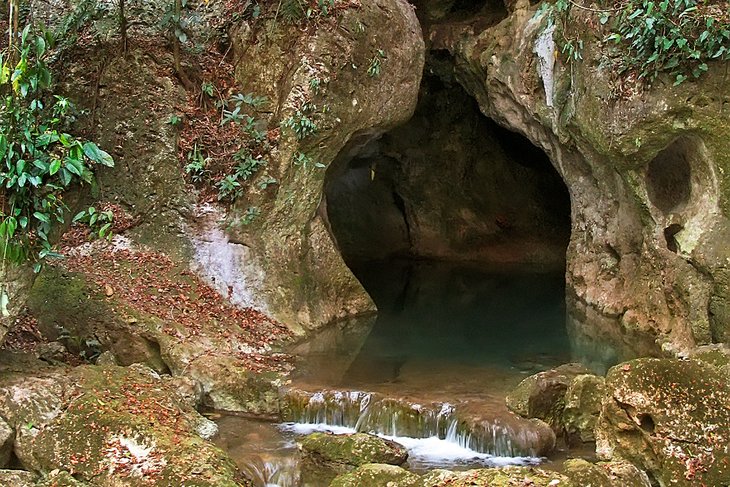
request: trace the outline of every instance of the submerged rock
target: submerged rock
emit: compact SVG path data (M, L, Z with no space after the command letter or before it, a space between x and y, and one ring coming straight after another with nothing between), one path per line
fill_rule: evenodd
M596 429L597 453L604 459L624 459L645 470L662 485L690 486L703 485L730 485L730 453L727 448L730 437L730 389L725 375L712 366L695 360L657 359L637 359L612 368L607 375L606 384L608 395L604 402Z
M572 459L565 462L563 466L564 473L576 486L587 487L652 487L647 475L636 467L626 462L615 462L594 464L582 459Z
M419 476L397 466L386 464L366 464L351 472L339 476L334 479L329 487L375 487L380 486L387 487L421 487L422 483Z
M401 465L406 462L408 455L407 450L401 445L396 442L365 433L359 433L340 435L325 433L313 433L301 440L301 447L306 455L318 462L333 463L350 466L359 466L370 463L376 463L396 465Z
M546 422L556 431L560 432L565 400L565 394L573 379L580 374L588 374L589 372L585 367L579 364L565 364L554 369L539 373L526 378L511 392L506 396L506 402L509 409L523 417L540 419Z
M515 486L546 487L586 487L571 482L567 477L559 473L531 467L507 467L503 468L495 468L471 470L460 472L454 472L443 470L436 470L424 476L421 480L423 487L438 487L442 486L457 487L478 486L501 487Z
M569 441L575 439L585 442L595 441L594 428L600 412L605 390L605 378L588 374L582 374L575 377L568 387L565 394L565 405L563 413L562 423Z
M30 377L21 373L4 374L0 382L0 415L15 431L15 452L21 465L32 472L47 472L59 469L73 470L75 479L101 486L137 486L145 483L171 487L185 484L216 487L241 485L236 467L223 451L199 437L196 432L207 422L178 395L173 388L150 369L139 367L124 368L118 367L81 366L73 369L46 369Z

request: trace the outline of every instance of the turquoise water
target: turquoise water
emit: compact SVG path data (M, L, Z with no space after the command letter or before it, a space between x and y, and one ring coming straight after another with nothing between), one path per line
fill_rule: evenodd
M451 385L438 383L437 373L449 381L460 371L485 369L490 374L515 378L570 361L570 345L565 325L564 276L562 272L542 272L521 268L481 268L467 265L404 260L374 263L354 268L356 274L375 301L379 312L374 322L366 320L342 328L338 339L333 339L331 329L324 333L331 345L319 344L314 352L308 351L306 345L298 348L302 355L299 380L329 387L378 387L396 382L401 384L404 392L410 387L409 379L424 374L431 377L429 388L436 390ZM337 364L342 369L336 374L327 366L327 376L318 376L324 363ZM360 341L342 339L348 334L359 337ZM468 382L475 378L463 377Z

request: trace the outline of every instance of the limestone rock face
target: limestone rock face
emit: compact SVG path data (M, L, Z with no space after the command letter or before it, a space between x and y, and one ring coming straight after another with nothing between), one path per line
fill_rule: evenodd
M343 474L335 478L330 485L330 487L359 487L370 486L375 487L379 486L406 487L420 487L422 484L419 476L397 466L386 464L366 464L349 473Z
M597 452L601 458L625 459L647 472L663 486L725 485L730 482L730 455L726 447L730 438L730 389L725 375L711 366L694 360L656 359L637 359L612 368L606 378L607 393L596 428Z
M378 463L396 465L402 465L407 460L408 454L404 447L395 442L383 439L373 435L361 433L342 435L335 435L324 433L313 433L304 438L301 442L301 447L306 454L315 457L319 461L358 466L370 463Z
M556 368L533 375L525 379L511 392L507 395L506 400L508 408L523 417L540 419L548 423L553 429L558 431L562 429L561 424L563 412L565 405L565 394L573 379L580 374L585 374L589 372L586 368L578 364L566 364Z
M569 328L577 351L609 363L639 356L679 353L701 344L726 341L730 322L730 281L727 269L730 247L726 246L728 231L730 144L724 107L727 101L723 67L718 63L701 80L674 87L671 82L655 83L652 88L621 91L616 81L614 66L594 30L590 12L572 8L571 25L584 27L582 61L570 64L561 56L547 25L547 16L519 8L503 21L487 28L465 29L457 20L432 24L425 34L433 51L448 52L453 60L453 75L478 102L483 113L503 126L524 135L548 154L571 193L572 233L567 255L567 290L570 319Z
M245 243L250 250L247 260L257 264L240 269L249 282L255 283L253 291L275 317L300 334L336 319L372 310L374 305L344 263L329 232L326 206L322 200L325 173L336 169L331 163L410 117L415 109L424 61L424 40L413 7L404 0L375 0L339 11L337 22L340 28L318 28L313 31L273 23L258 29L243 23L233 36L237 82L247 90L269 99L268 113L280 113L282 121L307 105L317 107L311 115L317 126L317 132L299 141L289 130L283 130L275 160L269 160L267 171L280 182L276 193L251 191L246 194L246 205L259 207L262 216L248 225L233 225L229 240ZM299 153L329 168L297 165L293 162ZM228 218L234 222L243 217L244 207L235 209ZM311 80L322 82L320 88L313 90ZM367 69L374 63L380 67L376 73Z
M562 421L565 431L569 439L576 438L583 442L595 441L594 428L601 409L602 402L605 394L605 378L588 374L577 375L572 381L565 392L565 406Z
M236 466L221 450L200 438L196 432L206 421L190 407L150 369L136 366L129 368L82 366L73 369L45 369L30 377L21 373L4 373L0 385L0 415L16 430L15 453L24 468L38 473L73 467L76 478L101 486L134 486L150 482L162 486L177 486L189 481L202 486L241 486Z

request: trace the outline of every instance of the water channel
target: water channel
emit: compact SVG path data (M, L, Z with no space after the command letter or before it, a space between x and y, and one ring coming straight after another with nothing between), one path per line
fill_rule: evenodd
M394 439L409 449L408 469L419 473L434 468L464 469L488 466L535 464L551 460L540 456L541 439L528 423L509 413L504 404L505 394L526 376L570 361L570 344L565 330L564 277L562 271L517 268L513 266L484 268L463 264L407 260L393 260L359 266L354 271L377 304L379 315L336 324L309 340L291 348L298 364L287 399L286 423L273 424L232 416L218 417L221 432L218 441L249 475L263 485L319 487L330 480L318 478L317 472L302 471L296 438L313 431L349 432L364 431Z

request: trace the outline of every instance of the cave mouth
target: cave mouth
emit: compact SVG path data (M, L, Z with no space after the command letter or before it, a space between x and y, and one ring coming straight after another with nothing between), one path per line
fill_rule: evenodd
M546 357L560 357L554 364L570 359L570 347L565 324L565 260L571 225L570 198L566 187L545 153L523 136L500 127L481 113L477 104L459 85L435 76L424 77L418 105L412 120L378 138L342 154L328 170L325 180L326 211L331 231L343 258L378 307L378 317L347 376L349 381L363 387L381 379L385 382L405 381L403 370L413 374L425 362L432 373L437 360L443 360L444 377L448 377L456 364L493 364L513 370L525 363L545 363Z
M533 269L564 271L566 251L570 235L570 198L566 187L545 153L520 134L504 129L483 115L474 99L459 85L434 76L425 76L422 84L419 102L412 120L353 151L343 152L328 171L325 182L327 216L333 236L344 260L362 282L360 270L371 262L404 259L467 263L477 266L520 266Z

